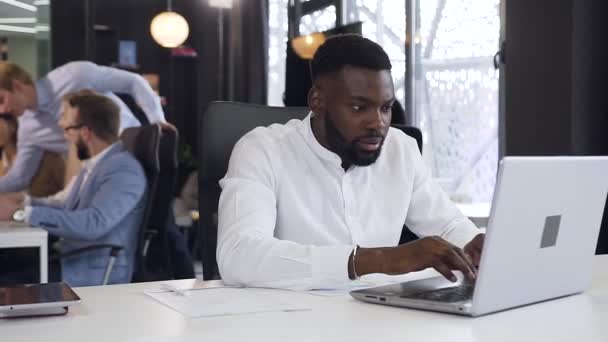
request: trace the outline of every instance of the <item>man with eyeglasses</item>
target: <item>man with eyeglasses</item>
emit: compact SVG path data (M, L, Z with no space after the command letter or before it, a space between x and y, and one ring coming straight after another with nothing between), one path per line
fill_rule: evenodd
M119 109L109 98L86 90L64 96L62 117L59 123L66 141L75 147L79 158L83 164L78 176L73 178L66 188L57 194L46 198L37 198L16 194L0 197L0 220L10 220L26 222L31 226L38 226L61 238L61 249L65 252L95 244L109 244L122 246L109 279L109 283L129 283L133 273L138 228L143 216L144 196L146 188L146 177L140 164L122 145L118 138L119 120ZM109 256L108 249L99 249L61 259L62 278L73 286L101 285Z
M90 89L102 93L111 99L120 109L120 127L119 132L129 127L139 126L140 123L126 105L113 93L123 93L131 95L137 104L142 109L150 123L159 123L174 128L166 122L159 98L144 78L137 74L84 61L72 62L53 70L43 78L34 82L30 74L15 63L0 60L0 113L10 114L19 118L17 154L12 167L6 175L0 177L0 194L22 191L29 185L41 162L44 150L64 154L68 153L62 130L58 124L61 114L61 100L64 95L84 89ZM68 160L68 170L71 164Z

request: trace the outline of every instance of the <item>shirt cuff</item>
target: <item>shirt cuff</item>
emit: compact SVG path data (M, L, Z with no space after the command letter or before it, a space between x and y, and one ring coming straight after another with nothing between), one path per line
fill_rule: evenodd
M33 207L28 204L26 204L25 208L24 206L25 221L26 223L30 223L30 219L32 214ZM25 197L28 198L29 198L29 196Z
M456 246L463 249L469 242L479 234L486 232L481 230L473 223L469 219L465 219L457 223L451 233L444 237L447 241Z
M351 282L348 273L348 261L354 247L355 246L344 245L340 246L319 246L312 249L312 272L314 283L318 284L322 289L333 288L339 288Z
M30 196L26 194L24 197L23 201L23 205L26 206L31 206L32 201L31 196Z

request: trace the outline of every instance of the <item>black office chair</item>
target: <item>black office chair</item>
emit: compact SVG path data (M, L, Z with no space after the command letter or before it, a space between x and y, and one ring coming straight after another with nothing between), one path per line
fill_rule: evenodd
M391 124L391 127L396 128L402 131L407 135L415 139L417 143L420 153L422 153L423 147L423 136L421 130L418 128L413 126L409 126L401 124Z
M168 128L162 128L159 146L159 181L157 185L155 198L153 200L152 211L148 226L148 230L157 232L151 242L147 251L147 256L146 269L148 273L147 281L156 280L172 279L175 278L175 272L173 268L172 252L175 247L176 240L174 234L179 234L179 231L168 231L172 229L178 230L174 225L174 221L172 211L172 203L177 179L178 165L177 154L179 135L175 130ZM192 267L192 260L188 260L190 267ZM184 249L186 249L185 239L184 242Z
M417 143L419 149L422 154L423 142L423 138L422 133L420 129L416 127L399 124L392 124L391 126L395 128L399 129L409 136L415 139ZM399 242L400 245L414 241L418 239L418 236L412 232L406 225L404 225L401 234Z
M216 260L217 230L217 210L221 190L218 183L221 178L226 174L230 155L235 144L243 135L259 126L268 126L274 123L285 123L292 119L303 119L308 113L310 109L302 107L270 107L258 105L228 102L214 102L209 105L199 121L199 203L202 255L204 279L216 279L219 275Z
M207 280L219 278L219 274L216 259L217 235L217 210L221 190L218 183L221 178L226 174L230 155L235 144L246 133L259 126L268 126L274 123L285 123L292 119L303 119L309 113L309 109L305 107L272 107L250 104L227 102L214 102L209 105L199 121L199 204L203 270L203 277ZM404 127L406 135L412 134L422 147L422 135L418 129L410 127ZM405 235L405 239L410 239L409 235Z
M150 237L150 233L145 231L146 229L150 213L151 203L155 193L156 185L158 178L158 142L160 134L160 127L156 125L139 128L130 128L124 131L120 138L125 148L133 154L143 167L147 178L147 187L145 208L144 215L139 230L135 270L136 274L142 271L143 259L145 255L146 244ZM56 261L63 258L77 255L94 250L103 249L109 249L109 258L105 270L101 285L106 285L110 278L117 256L124 248L124 246L109 244L96 244L62 253L55 254L49 258L50 262Z
M147 187L146 198L143 217L140 226L136 251L135 270L133 277L134 282L148 280L146 261L149 246L151 239L159 232L149 229L149 224L154 202L157 196L157 189L159 181L160 166L159 165L159 146L161 133L161 129L159 125L146 125L148 126L130 128L126 129L121 135L121 139L126 149L133 154L143 167L147 180Z

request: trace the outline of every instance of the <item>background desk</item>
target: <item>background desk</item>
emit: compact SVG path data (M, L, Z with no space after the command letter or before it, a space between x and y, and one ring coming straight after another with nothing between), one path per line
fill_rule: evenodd
M29 227L14 222L0 221L0 248L16 248L35 247L39 248L40 270L40 282L45 283L48 281L48 253L47 242L48 236L47 231L39 228Z
M68 316L0 321L0 330L3 341L85 342L104 341L156 342L165 341L237 341L298 341L426 341L449 342L471 341L482 342L567 341L608 342L608 256L595 257L595 268L592 288L583 294L476 318L463 317L361 303L347 296L327 298L305 294L314 309L310 311L254 314L238 316L189 319L146 296L142 291L146 289L158 289L158 283L147 283L100 287L80 288L76 290L83 300L81 305L71 310ZM194 280L174 281L176 286L187 286Z

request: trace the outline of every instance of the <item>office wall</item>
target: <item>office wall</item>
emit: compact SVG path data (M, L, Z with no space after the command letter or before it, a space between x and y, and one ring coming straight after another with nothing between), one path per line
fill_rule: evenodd
M578 155L608 155L608 39L608 22L605 17L608 12L608 2L604 0L576 0L573 11L575 20L573 29L572 52L572 136L573 143L572 153Z
M501 72L505 103L501 111L501 133L504 137L502 151L507 155L608 155L608 46L606 39L608 24L605 17L608 12L608 2L604 0L543 0L527 1L506 0L506 65L502 67ZM605 210L597 251L603 254L608 253L608 211Z
M605 0L558 0L512 1L506 0L506 64L500 77L505 77L505 108L501 114L505 139L503 143L505 155L577 155L608 154L608 139L605 133L608 128L608 106L606 93L608 77L606 62L608 58L605 36L608 32L604 18L608 4Z
M21 35L19 36L12 36L8 37L9 55L9 60L17 63L28 71L32 75L37 76L37 43L34 35Z

